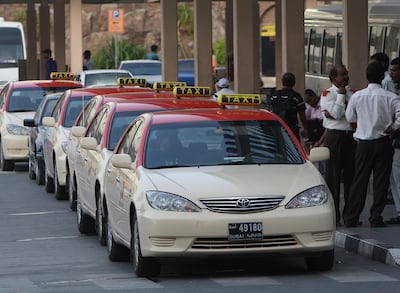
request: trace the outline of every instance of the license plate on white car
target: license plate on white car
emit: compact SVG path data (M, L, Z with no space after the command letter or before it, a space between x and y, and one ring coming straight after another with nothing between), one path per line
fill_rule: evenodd
M253 222L251 223L232 223L228 224L228 231L229 229L228 240L231 241L258 241L263 239L262 223L260 222Z

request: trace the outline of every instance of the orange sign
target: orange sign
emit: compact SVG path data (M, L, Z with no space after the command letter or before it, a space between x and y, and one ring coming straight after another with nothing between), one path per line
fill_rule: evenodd
M122 9L109 9L108 14L108 32L119 33L123 33L124 31L124 20L123 22L124 16L124 10Z

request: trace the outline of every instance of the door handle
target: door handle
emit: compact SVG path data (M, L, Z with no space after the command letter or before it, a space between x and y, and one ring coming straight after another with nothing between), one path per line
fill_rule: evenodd
M116 180L119 184L121 180L120 181L120 177L116 177Z

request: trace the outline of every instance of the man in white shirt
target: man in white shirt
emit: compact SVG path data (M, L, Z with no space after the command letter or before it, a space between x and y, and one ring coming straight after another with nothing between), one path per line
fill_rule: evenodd
M341 180L343 177L344 193L344 201L346 202L348 197L354 174L354 160L356 144L353 138L353 130L351 126L347 121L345 117L345 111L347 103L352 95L352 91L348 87L349 77L347 69L344 65L335 65L330 72L330 79L332 86L323 92L320 101L323 114L323 125L326 130L326 139L324 143L330 149L330 158L327 162L326 167L326 180L333 197L335 204L337 225L340 225L341 214L340 211L340 188Z
M391 92L382 89L381 83L384 78L384 68L379 62L372 62L367 66L366 75L369 83L367 87L355 93L350 100L346 110L346 119L350 122L357 123L357 127L353 137L358 141L355 160L355 169L354 180L350 190L349 198L345 203L343 215L344 224L348 227L354 227L358 224L359 217L364 207L369 179L372 171L374 175L373 184L373 202L370 212L369 220L371 227L385 227L381 214L385 207L390 178L393 155L393 150L390 137L396 129L400 128L400 100L398 96Z

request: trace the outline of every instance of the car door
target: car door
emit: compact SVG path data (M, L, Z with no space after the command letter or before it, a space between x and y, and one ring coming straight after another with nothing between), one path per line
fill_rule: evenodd
M114 174L108 177L109 186L108 191L110 203L111 221L115 232L127 241L130 239L130 216L129 211L135 189L134 187L136 183L136 172L132 169L124 169L112 168ZM143 122L139 120L135 122L135 123L126 134L121 142L120 148L118 150L118 154L128 154L131 158L132 162L136 161L136 156L140 143L141 136L143 131Z
M94 197L94 190L91 190L92 183L95 178L97 170L93 169L93 158L91 153L91 159L88 154L95 151L88 150L80 147L77 153L76 162L76 170L78 187L78 191L81 203L82 206L86 209L90 206L93 201L90 197ZM109 107L105 107L100 111L98 112L88 127L85 137L92 137L96 138L98 144L100 143L102 134L101 130L107 118L108 111Z

